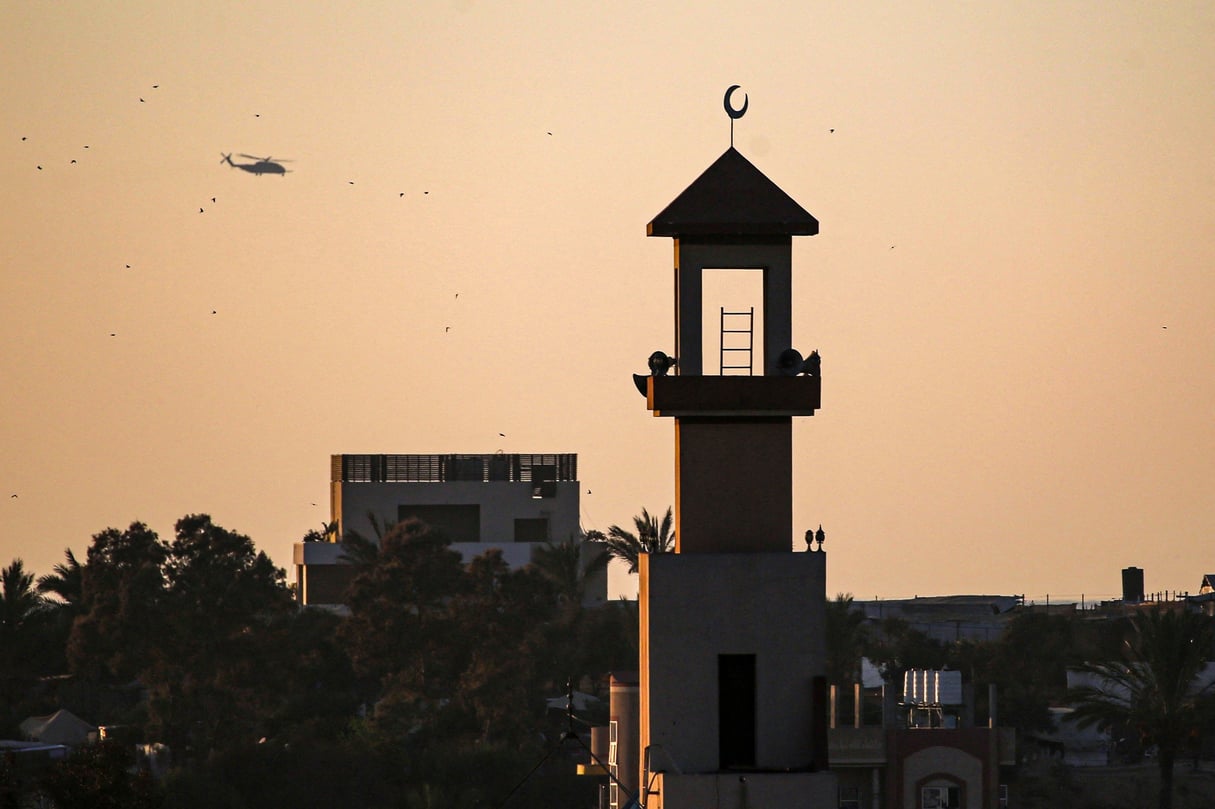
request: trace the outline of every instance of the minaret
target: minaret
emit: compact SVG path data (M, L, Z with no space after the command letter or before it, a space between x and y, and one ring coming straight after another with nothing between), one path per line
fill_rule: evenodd
M651 359L651 375L634 379L655 416L674 418L676 553L641 556L639 597L640 633L641 768L647 809L679 809L708 806L796 809L836 805L835 779L826 771L825 668L825 553L793 548L792 418L813 415L821 403L817 352L807 359L792 346L792 236L817 234L819 222L731 146L647 226L648 235L674 239L675 325L674 363L658 351ZM737 268L762 272L759 374L711 375L704 372L702 308L704 270ZM732 123L742 113L730 107L731 88L724 101Z

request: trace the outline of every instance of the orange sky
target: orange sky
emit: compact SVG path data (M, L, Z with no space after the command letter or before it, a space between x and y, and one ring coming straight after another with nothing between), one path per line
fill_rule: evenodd
M794 342L823 354L823 410L796 426L796 536L822 522L828 534L829 589L863 597L978 592L1071 598L1117 595L1122 566L1144 567L1147 590L1194 590L1215 564L1209 541L1215 516L1215 12L1208 3L749 3L465 3L287 3L7 3L0 7L0 229L0 564L20 555L39 574L103 529L143 519L167 538L182 515L204 511L289 565L291 543L327 518L328 455L343 452L578 452L585 528L600 528L672 502L673 425L648 414L630 381L653 349L672 350L671 240L644 238L645 224L729 146L722 93L737 82L750 98L735 135L738 149L822 222L820 236L795 240ZM291 158L287 177L257 177L219 165L221 151Z

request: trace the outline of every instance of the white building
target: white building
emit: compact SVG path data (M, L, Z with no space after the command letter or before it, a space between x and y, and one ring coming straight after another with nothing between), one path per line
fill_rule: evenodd
M339 605L354 569L343 560L343 547L337 540L353 531L375 542L379 528L416 517L447 537L466 561L492 548L499 549L511 568L528 564L536 546L581 538L577 454L497 454L344 454L331 456L331 519L336 528L329 542L299 542L293 547L300 603L306 605ZM588 585L588 603L602 603L606 596L606 572L600 571Z

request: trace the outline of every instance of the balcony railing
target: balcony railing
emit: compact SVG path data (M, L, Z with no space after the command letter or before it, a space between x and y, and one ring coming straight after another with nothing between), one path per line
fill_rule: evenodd
M577 481L577 455L573 453L557 454L435 454L429 455L403 454L343 454L331 456L331 481L352 483L445 482L457 481L506 482Z

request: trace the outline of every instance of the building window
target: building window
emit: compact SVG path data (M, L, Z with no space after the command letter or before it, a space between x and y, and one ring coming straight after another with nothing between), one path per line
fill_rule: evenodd
M307 605L344 604L346 593L357 571L354 566L343 564L313 564L300 566L303 574L298 580L303 588L303 603Z
M859 787L839 787L839 799L838 803L839 809L860 809L861 805L859 791Z
M398 521L415 518L427 524L431 530L454 543L473 543L480 542L480 506L476 504L421 504L415 505L403 504L398 506Z
M921 800L920 805L921 809L960 809L961 803L960 788L955 786L927 786L921 788Z
M557 493L556 481L557 477L557 467L553 465L534 464L531 471L532 493L532 499L548 499L555 498Z
M619 809L620 805L619 801L620 797L618 781L619 776L618 755L618 719L609 721L609 739L608 768L610 776L609 799L610 809Z
M618 763L617 759L618 751L618 720L610 720L609 727L609 745L608 762L612 776L617 775L617 769Z
M752 654L724 654L718 656L718 670L719 748L720 768L724 770L733 767L753 767L756 763L756 656Z
M549 532L549 520L546 516L538 518L515 518L514 523L514 542L536 543L546 542L550 539Z
M1008 786L1004 784L1000 784L998 794L998 805L999 809L1007 809L1009 805L1008 798Z

